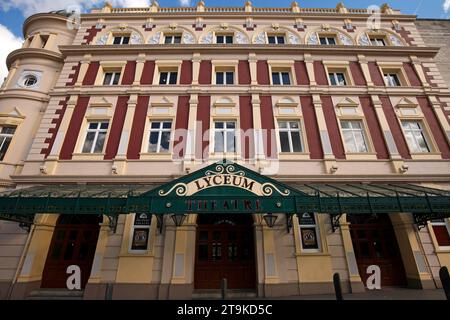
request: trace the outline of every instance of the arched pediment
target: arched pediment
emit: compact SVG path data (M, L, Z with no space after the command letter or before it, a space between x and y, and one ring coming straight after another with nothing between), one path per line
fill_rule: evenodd
M164 34L177 34L175 33L181 34L181 44L193 44L197 43L197 39L195 35L190 31L186 28L175 24L156 29L154 33L148 37L146 43L151 44L159 44L164 42Z
M233 33L234 39L233 43L240 44L246 44L250 43L250 39L246 32L242 29L234 26L230 26L227 24L223 24L218 26L214 26L205 31L199 38L199 43L204 44L211 44L215 43L214 35L218 32L225 33L229 32Z
M358 34L357 39L357 45L368 46L373 45L370 39L372 36L381 38L385 40L385 45L396 46L406 46L405 41L399 36L393 32L389 30L384 29L380 29L372 30L368 29Z
M96 45L103 45L112 44L112 38L115 33L120 34L129 34L130 37L129 44L144 44L144 38L142 33L135 28L127 26L115 26L105 30L98 34L93 42Z
M302 42L301 36L297 32L292 29L283 26L279 26L275 24L270 27L259 28L255 33L252 38L252 43L257 44L268 44L268 39L267 35L270 34L278 34L276 33L284 34L286 42L286 44L301 44Z
M326 34L334 35L336 36L337 44L342 45L354 45L354 41L353 39L348 33L338 29L325 24L321 27L317 28L308 34L306 38L306 43L312 45L320 45L320 43L319 39L321 34L328 35Z

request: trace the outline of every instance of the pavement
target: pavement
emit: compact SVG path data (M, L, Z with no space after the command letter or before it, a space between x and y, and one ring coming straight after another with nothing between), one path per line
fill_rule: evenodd
M430 289L426 290L403 288L393 288L387 287L380 290L367 290L361 293L351 293L343 294L343 299L346 300L445 300L446 297L443 289ZM279 298L283 300L336 300L335 294L326 294L324 295L314 295L296 296Z

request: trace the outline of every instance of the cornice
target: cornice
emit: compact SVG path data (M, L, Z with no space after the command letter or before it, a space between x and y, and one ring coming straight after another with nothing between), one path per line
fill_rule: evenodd
M26 30L30 24L37 20L49 19L56 20L60 21L65 23L69 21L67 17L54 13L38 13L30 16L24 21L22 30L24 38L27 35Z
M246 18L248 17L263 18L292 19L301 18L330 20L343 19L357 19L366 20L372 15L357 13L336 13L292 12L246 12L242 11L242 12L161 12L131 12L109 13L92 13L82 14L81 17L82 21L105 19L111 18L112 19L143 19L151 17L154 18L164 18L177 19L203 17L222 18ZM395 20L407 22L415 22L417 15L395 14L385 15L381 14L381 21L390 21Z
M18 59L29 58L38 58L47 59L61 63L64 63L63 55L60 53L40 48L21 48L11 52L7 57L6 60L7 67L10 68L13 62Z
M308 45L304 44L298 45L288 45L278 46L258 44L229 44L225 45L217 44L171 44L173 45L159 44L154 45L146 44L140 44L136 45L78 45L60 46L59 48L64 57L72 55L97 54L137 54L144 53L173 54L198 52L215 53L243 53L248 54L249 52L256 53L263 53L290 54L294 53L301 54L309 53L322 54L331 54L350 55L356 55L360 54L371 55L408 56L413 55L423 57L435 57L439 51L440 47L391 47L363 46L348 46L338 45L334 46Z

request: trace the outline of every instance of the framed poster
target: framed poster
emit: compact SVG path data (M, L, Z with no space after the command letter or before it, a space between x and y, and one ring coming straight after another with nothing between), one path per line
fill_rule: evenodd
M131 249L134 250L147 250L148 245L149 229L150 228L134 228Z
M319 249L319 245L317 237L316 227L301 227L300 229L303 249Z

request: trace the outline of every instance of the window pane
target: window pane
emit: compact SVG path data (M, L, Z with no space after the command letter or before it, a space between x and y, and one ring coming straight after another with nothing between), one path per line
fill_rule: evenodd
M281 152L291 152L289 144L288 132L280 132L280 138Z
M214 152L223 152L224 150L224 139L223 132L215 132L215 139Z
M289 85L290 83L290 77L288 72L283 72L282 74L283 84L285 85Z
M174 43L178 44L181 43L181 36L175 36L174 39Z
M233 36L226 36L226 43L229 44L233 43Z
M335 74L333 73L329 73L329 76L330 84L334 86L337 85L336 78L335 79Z
M161 123L159 122L151 122L151 127L152 129L156 129L160 128Z
M326 38L322 38L321 36L320 40L320 44L325 45L327 44Z
M114 44L120 44L121 40L121 37L114 37L113 45Z
M224 43L224 36L217 36L216 41L218 43Z
M349 121L341 121L341 127L344 129L350 128L350 124Z
M289 122L289 125L291 129L298 129L299 127L299 123L297 122Z
M339 85L346 85L346 82L345 77L343 73L337 73L337 77Z
M275 37L273 36L269 36L268 39L268 43L271 44L275 44L276 42L275 41Z
M95 132L88 132L86 136L86 138L85 142L83 146L82 152L85 153L90 153L92 148L92 146L95 136Z
M104 130L108 129L109 123L108 122L104 122L100 124L100 129L104 129Z
M284 38L283 36L279 36L277 37L278 43L279 44L284 44L285 43Z
M293 151L294 152L302 152L301 139L301 137L300 132L291 132L292 141Z
M235 152L235 132L233 131L231 132L227 132L227 152Z
M226 72L226 80L227 84L233 84L234 82L233 72Z
M171 72L170 75L169 84L176 84L177 80L177 72Z
M165 38L165 42L163 43L167 44L171 44L172 42L172 37L170 36L166 36Z
M170 122L163 122L163 128L166 129L170 129L171 127L172 122L168 121Z
M106 133L104 132L99 132L98 135L96 143L94 149L94 153L101 153L103 150L103 146L105 141L106 135Z
M9 137L3 137L3 139L1 139L5 141L0 141L0 143L3 142L1 145L0 154L0 161L2 161L3 160L6 153L10 144L11 140L11 138Z
M149 139L149 143L148 152L152 153L157 152L157 146L159 134L158 132L151 132L150 135Z
M279 85L281 84L280 80L280 76L278 72L273 72L272 75L272 83L275 85Z
M416 138L416 139L419 145L421 153L422 152L429 152L429 149L424 137L422 133L418 132L417 131Z
M365 141L365 137L364 139L363 132L361 131L357 132L355 132L355 136L357 148L357 152L367 152L367 147Z
M333 45L337 44L336 43L336 40L333 38L328 38L328 44Z
M109 85L111 83L112 73L106 73L104 78L103 85Z
M169 151L170 141L170 132L168 131L164 132L162 132L161 141L160 153L161 152L167 152Z
M114 73L113 85L117 85L119 82L120 77L120 73Z
M234 129L235 127L235 122L227 122L226 124L226 128L230 129L230 128Z
M220 128L224 128L224 122L215 122L215 128L219 129Z
M224 79L223 72L216 72L216 84L224 84Z
M160 75L160 79L159 84L165 84L167 83L168 73L166 72L161 72Z
M129 42L130 37L123 37L122 45L123 44L128 44Z
M2 127L2 128L1 132L5 134L9 134L11 135L15 133L15 131L16 127Z
M344 131L343 133L345 145L347 149L348 152L357 152L355 142L353 138L351 131Z
M287 128L287 122L283 121L280 121L279 124L279 128Z

